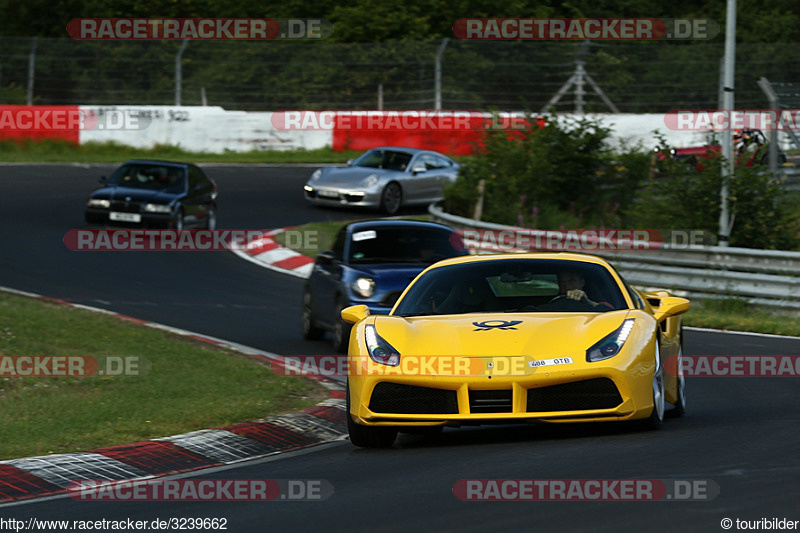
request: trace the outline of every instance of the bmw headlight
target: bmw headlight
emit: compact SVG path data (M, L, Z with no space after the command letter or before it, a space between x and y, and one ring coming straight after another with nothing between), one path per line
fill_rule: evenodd
M170 205L161 204L147 203L144 207L144 211L152 213L171 213L173 209Z
M376 285L374 280L370 278L366 277L359 277L351 284L351 288L356 294L362 298L369 298L374 294Z
M314 181L318 180L321 176L322 174L322 170L320 169L316 169L312 174L309 181Z
M622 347L629 336L634 324L635 319L626 319L620 327L609 335L604 338L587 350L586 357L587 362L593 362L603 360L615 356L621 351Z
M366 343L370 357L374 362L390 366L398 366L400 358L399 352L377 333L374 325L369 324L365 326L365 337Z
M364 179L360 184L361 187L371 187L378 183L379 178L378 174L371 174L365 178Z
M110 201L107 199L89 199L87 204L89 207L106 208L110 208Z

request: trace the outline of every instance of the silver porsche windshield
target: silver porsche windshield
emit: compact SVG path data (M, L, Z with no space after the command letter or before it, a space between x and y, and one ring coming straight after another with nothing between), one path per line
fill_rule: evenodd
M353 164L353 166L370 168L396 170L397 171L404 171L407 167L412 158L411 154L399 151L380 149L373 149L360 156Z
M436 268L426 273L406 293L393 314L403 316L500 312L604 312L629 308L620 288L609 271L601 265L583 262L548 259L507 259L464 263Z

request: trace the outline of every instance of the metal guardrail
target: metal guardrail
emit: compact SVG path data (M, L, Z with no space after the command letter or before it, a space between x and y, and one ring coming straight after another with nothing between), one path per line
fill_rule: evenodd
M630 283L647 289L664 288L677 295L698 298L714 298L733 297L746 299L753 304L789 310L800 310L800 252L793 252L725 247L710 247L700 246L678 247L665 244L657 249L645 250L588 250L586 252L607 258ZM523 229L479 221L446 213L433 203L428 209L432 219L460 229L471 229L516 231ZM488 246L484 251L492 253Z
M786 180L783 185L785 190L790 191L795 191L800 190L800 167L784 167L783 170Z

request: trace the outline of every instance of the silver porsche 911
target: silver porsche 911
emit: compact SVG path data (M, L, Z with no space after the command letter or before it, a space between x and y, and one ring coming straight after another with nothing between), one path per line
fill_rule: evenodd
M457 180L459 164L443 154L431 151L399 147L379 147L368 151L344 167L327 167L314 171L304 188L306 199L317 205L368 207L377 208L388 214L396 214L403 206L432 203L441 199L443 186Z

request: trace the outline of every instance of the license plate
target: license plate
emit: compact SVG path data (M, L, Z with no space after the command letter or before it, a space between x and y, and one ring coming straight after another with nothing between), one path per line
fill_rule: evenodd
M339 193L335 191L322 190L318 190L318 196L329 198L337 198L339 197Z
M574 364L571 357L560 357L560 358L533 360L528 361L529 368L536 368L546 366L554 366Z
M113 221L128 222L138 223L141 222L141 215L136 213L132 213L110 212L109 219Z

